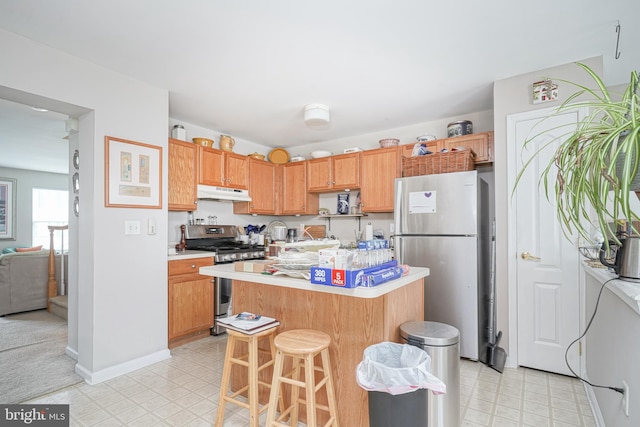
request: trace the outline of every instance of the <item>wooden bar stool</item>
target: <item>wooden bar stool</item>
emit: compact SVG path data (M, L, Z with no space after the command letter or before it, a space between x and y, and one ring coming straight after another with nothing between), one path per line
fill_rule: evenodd
M276 354L272 385L268 409L267 422L268 427L286 425L281 423L290 414L290 426L297 427L299 403L305 404L307 416L306 421L308 427L317 427L317 408L329 412L329 419L325 426L338 426L336 401L332 379L329 352L328 348L331 342L329 335L320 331L304 329L287 331L279 334L275 337ZM287 408L280 411L280 416L276 418L276 407L282 392L282 387L284 383L291 385L291 399ZM324 385L326 393L328 406L317 404L316 399L316 394ZM283 373L285 357L291 357L293 370L288 373ZM313 358L320 353L322 367L315 366ZM304 382L300 380L301 362L304 362ZM305 388L305 399L300 398L300 387ZM322 378L316 383L316 372L322 372Z
M260 381L259 375L261 371L274 364L275 354L274 338L277 326L251 335L227 328L228 338L223 368L215 427L221 427L223 424L225 405L228 402L250 410L250 427L259 427L259 415L267 409L268 405L259 406L259 386L271 387L271 382ZM228 394L233 364L244 366L248 371L248 384L234 392ZM258 343L261 338L268 338L271 356L269 361L259 365L259 352ZM247 353L234 357L237 342L247 342ZM248 403L236 398L247 391ZM284 399L280 398L280 409L284 411Z

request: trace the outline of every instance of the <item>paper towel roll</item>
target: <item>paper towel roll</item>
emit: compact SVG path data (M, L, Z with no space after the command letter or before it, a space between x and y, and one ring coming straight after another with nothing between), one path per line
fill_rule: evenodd
M371 223L368 223L365 228L365 240L373 240L373 227Z

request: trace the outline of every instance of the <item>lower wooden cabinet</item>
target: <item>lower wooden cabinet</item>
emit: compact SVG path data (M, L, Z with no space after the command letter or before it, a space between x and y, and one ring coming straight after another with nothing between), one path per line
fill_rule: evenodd
M192 259L168 261L168 336L169 348L209 335L209 329L214 325L214 301L213 278L209 276L203 276L198 273L200 267L213 265L213 257L206 257Z

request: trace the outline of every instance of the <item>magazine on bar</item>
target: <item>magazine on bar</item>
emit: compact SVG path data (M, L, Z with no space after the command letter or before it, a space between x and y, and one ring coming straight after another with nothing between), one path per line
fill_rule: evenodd
M230 328L241 332L250 333L254 333L280 325L279 321L274 318L257 314L247 312L243 312L237 315L233 315L225 318L217 319L217 321L222 326Z

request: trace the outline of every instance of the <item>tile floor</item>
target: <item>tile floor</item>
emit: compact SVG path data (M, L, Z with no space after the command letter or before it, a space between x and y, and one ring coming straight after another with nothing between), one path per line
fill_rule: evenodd
M226 343L226 335L198 340L172 350L172 358L117 378L92 386L82 383L33 400L28 403L59 403L70 404L71 426L212 426L215 418L221 373ZM506 368L502 374L479 363L463 360L461 366L461 414L463 426L596 426L582 385L578 380L524 368L512 369ZM248 412L234 405L227 405L224 425L230 427L244 427L248 425ZM261 416L263 426L266 413Z

